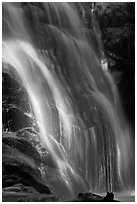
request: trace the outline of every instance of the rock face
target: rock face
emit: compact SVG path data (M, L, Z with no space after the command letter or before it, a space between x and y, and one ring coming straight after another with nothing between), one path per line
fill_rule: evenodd
M3 80L2 88L3 94L3 110L2 114L3 124L3 138L2 140L3 144L2 148L3 152L2 157L2 177L3 197L3 201L50 201L54 201L58 199L52 194L49 186L47 184L42 178L41 173L41 164L46 156L47 152L45 148L41 146L36 130L33 125L34 123L34 118L30 114L30 106L28 96L26 91L18 81L14 77L12 74L3 72L2 78Z
M51 190L45 179L42 178L41 166L42 160L40 153L42 151L42 147L40 150L40 145L38 146L36 139L34 139L32 144L30 140L29 139L29 134L28 132L28 137L24 137L23 133L25 133L25 129L24 132L22 129L22 135L20 130L20 132L12 133L13 132L3 133L3 144L2 151L3 149L2 160L2 170L3 178L2 176L3 182L2 180L3 194L3 200L4 202L11 201L17 201L15 202L22 201L56 201L58 200ZM43 147L43 154L45 150L45 155L46 155L46 151ZM30 133L31 135L32 137L32 133ZM34 148L34 144L35 142L35 146ZM46 156L45 157L46 160Z
M23 87L14 77L15 76L10 75L10 73L3 73L2 76L2 116L3 130L6 131L16 131L22 128L32 126L33 122L32 117L30 117L30 106L28 96L26 91Z

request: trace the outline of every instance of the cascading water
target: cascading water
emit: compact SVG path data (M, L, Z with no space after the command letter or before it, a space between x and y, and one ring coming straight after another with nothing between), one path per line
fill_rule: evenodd
M79 16L83 11L82 4L74 3L41 3L41 12L37 9L31 9L36 6L31 3L27 5L18 3L3 3L3 48L2 52L3 62L8 64L10 68L9 71L14 73L26 89L30 100L35 117L39 127L39 136L42 143L48 150L56 164L62 179L62 183L65 193L59 187L60 184L52 184L53 190L63 199L73 197L79 192L86 192L90 190L92 192L121 191L134 190L134 178L133 174L134 164L134 156L133 143L130 130L124 116L121 106L120 101L115 83L107 68L105 69L103 64L105 59L98 29L94 20L93 25L94 38L90 40L82 23ZM39 28L39 23L44 19L43 27ZM42 48L45 50L43 54L38 51Z

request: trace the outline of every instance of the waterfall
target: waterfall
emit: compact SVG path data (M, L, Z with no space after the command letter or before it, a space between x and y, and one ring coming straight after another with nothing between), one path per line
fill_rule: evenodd
M93 27L90 37L80 17L84 9L82 3L65 3L27 3L3 3L3 21L2 58L3 62L9 65L7 69L15 74L17 78L27 91L34 114L39 127L39 135L41 142L48 150L57 166L62 179L62 184L67 190L68 198L73 196L79 192L90 191L99 193L108 191L121 192L119 191L132 190L134 187L133 183L134 155L134 145L132 139L132 132L125 118L115 82L107 67L107 62L104 53L99 29L93 17L92 21ZM53 185L54 191L58 193L61 198L66 198L58 189L58 185Z

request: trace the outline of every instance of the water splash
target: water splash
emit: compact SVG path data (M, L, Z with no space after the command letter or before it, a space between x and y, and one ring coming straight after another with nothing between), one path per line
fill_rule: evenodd
M72 197L79 191L88 191L90 186L91 192L119 191L133 188L133 179L131 165L134 169L134 156L133 143L130 130L124 116L115 83L107 68L100 36L99 31L94 21L93 22L94 40L90 41L79 16L79 11L83 11L83 4L63 3L43 3L41 11L38 4L28 4L27 7L14 3L3 3L3 50L2 54L4 62L12 66L12 70L18 77L28 93L37 122L40 130L39 135L41 141L51 154L59 170L64 186L68 188L67 195L62 195L61 191L59 196L64 199ZM31 15L31 24L36 23L31 27L28 16L29 11ZM45 19L45 25L41 24L40 15ZM43 45L44 51L44 55L38 51ZM59 193L56 186L55 191ZM95 41L95 47L93 41Z

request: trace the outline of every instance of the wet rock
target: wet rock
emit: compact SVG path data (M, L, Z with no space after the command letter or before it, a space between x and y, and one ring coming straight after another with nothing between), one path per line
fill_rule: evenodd
M114 195L111 191L110 193L108 192L105 197L95 194L91 193L79 193L77 197L77 198L74 199L68 202L119 202L115 200L114 199Z
M24 186L23 184L19 183L20 184L16 184L13 186L3 188L2 199L3 202L22 202L20 201L25 202L48 202L52 201L53 202L58 201L58 199L55 195L51 194L45 194L45 193L43 194L36 191L33 187L29 186Z
M2 140L3 144L2 149L3 153L2 154L2 177L3 199L4 202L20 202L18 201L27 202L35 202L58 201L58 199L53 192L50 185L50 181L57 177L57 173L55 168L53 168L52 161L48 155L46 148L42 146L42 145L39 139L38 134L34 128L24 128L19 131L15 132L3 132L3 136Z
M3 189L9 189L10 193L12 191L16 192L22 190L19 188L15 187L15 185L21 184L30 188L30 187L34 189L38 193L50 194L52 193L50 189L47 185L45 181L45 180L42 179L40 167L41 163L41 157L39 153L36 148L32 145L31 144L27 138L19 137L18 138L16 133L3 133L3 144L2 151L3 149L2 160L2 172L3 176L2 177L3 181L2 183Z
M7 145L7 147L11 148L12 153L13 151L18 150L19 152L19 154L23 154L27 156L28 157L33 158L33 159L37 165L40 165L41 161L41 159L40 155L36 149L36 148L33 147L26 138L20 138L16 136L16 134L13 136L10 135L12 134L3 134L6 136L3 136L2 141L3 143L3 150L4 154L5 154L9 152L6 152L6 147ZM4 145L6 145L5 147Z
M114 194L111 192L107 192L106 197L105 195L104 200L109 201L110 201L110 202L114 200Z
M8 67L11 65L5 65L4 63L3 67L7 67L6 70L3 68L4 70L2 74L2 116L3 130L6 131L16 131L22 128L27 127L33 126L34 122L34 118L31 116L30 111L30 105L28 96L27 92L21 83L21 80L19 84L19 80L18 77L10 73L12 72L7 70L10 69L12 70L12 68Z
M27 186L31 186L39 192L42 193L50 194L51 193L50 189L46 186L45 182L42 180L41 175L39 169L35 166L34 165L31 160L28 161L24 159L21 160L21 157L19 162L19 159L14 159L11 157L8 159L4 157L3 158L3 184L3 188L6 187L12 186L18 183L21 183ZM26 162L30 162L31 163L30 165Z

